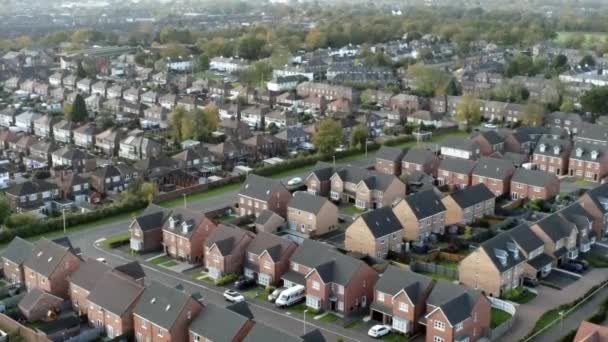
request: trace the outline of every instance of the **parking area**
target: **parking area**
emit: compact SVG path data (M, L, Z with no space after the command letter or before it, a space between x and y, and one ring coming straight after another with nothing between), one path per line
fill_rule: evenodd
M546 277L542 279L541 284L552 287L558 289L562 289L576 282L580 277L563 271L559 269L553 269L550 274Z

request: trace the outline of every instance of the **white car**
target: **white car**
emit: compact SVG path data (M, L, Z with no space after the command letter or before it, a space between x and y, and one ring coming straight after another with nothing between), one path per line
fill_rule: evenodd
M99 258L97 258L96 261L106 264L104 263L107 263L106 259L101 257Z
M369 329L368 334L370 337L377 338L382 337L390 333L391 332L391 328L389 326L385 325L374 325L373 327Z
M226 301L233 303L237 303L245 301L245 297L243 295L236 291L228 289L223 294L224 297Z
M302 182L303 181L302 178L298 177L295 177L291 179L287 182L288 187L289 186L293 186L300 185Z

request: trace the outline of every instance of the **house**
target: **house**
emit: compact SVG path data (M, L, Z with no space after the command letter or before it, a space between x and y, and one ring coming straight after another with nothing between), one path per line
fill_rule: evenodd
M370 317L374 320L390 326L396 331L400 333L407 334L415 333L421 330L420 322L423 317L426 310L426 301L434 286L434 281L430 278L420 274L400 269L394 266L388 266L376 284L374 300L370 307Z
M19 131L29 133L33 133L34 127L34 122L42 116L42 114L35 112L29 111L20 114L15 117L15 125Z
M47 139L52 137L53 129L53 125L58 121L55 117L50 114L45 114L39 118L34 121L33 126L33 133L37 136L43 138L47 138Z
M34 246L32 243L17 236L7 245L2 255L2 266L4 277L6 280L12 284L22 284L25 282L24 263L27 259L31 257Z
M323 97L330 101L340 98L343 98L355 104L359 102L359 92L355 89L351 87L338 85L333 85L328 83L308 82L303 82L297 85L296 90L297 95L303 97L313 96L319 98Z
M53 151L51 155L53 167L57 168L61 167L75 170L80 172L85 171L90 171L96 169L96 157L87 152L77 149L69 145L67 145L57 150Z
M555 174L540 170L531 170L520 168L515 171L511 181L511 198L514 200L520 199L541 200L549 200L559 194L560 190L560 182Z
M423 319L426 324L426 342L434 342L443 341L447 342L468 341L477 341L486 336L490 330L491 303L481 291L469 288L442 280L438 280L427 300L426 314Z
M127 186L137 177L137 173L128 165L121 163L113 165L106 165L95 170L90 177L91 185L95 190L101 194L119 193L127 189Z
M123 97L123 93L125 90L123 86L118 84L108 87L106 97L109 99L122 99Z
M27 211L50 211L51 207L51 202L55 199L59 197L59 191L57 185L43 180L31 180L21 183L11 185L6 191L7 198L12 209L22 212Z
M174 94L168 94L161 96L159 99L159 103L161 107L166 109L170 111L175 107L177 99L177 96Z
M497 133L495 130L490 130L479 133L470 140L478 144L482 156L489 156L495 153L504 153L504 138Z
M95 122L89 122L77 128L73 131L73 135L74 143L77 146L88 149L93 147L95 144L95 137L99 131Z
M267 209L261 212L259 216L255 219L254 223L256 232L260 232L275 233L281 228L285 226L285 219L279 215L272 211Z
M526 259L521 250L508 234L502 233L484 242L476 249L459 263L458 270L460 283L475 289L479 289L488 295L499 297L511 290L520 287L523 281L523 276L524 266Z
M495 211L495 195L483 184L476 185L461 189L443 198L442 201L446 209L446 225L469 224L481 219L486 216L494 215Z
M14 125L15 123L15 117L18 111L14 108L6 108L1 110L0 111L0 125L4 127L10 127Z
M441 161L438 168L437 177L437 181L438 185L447 185L459 189L463 189L471 185L473 169L475 168L476 162L467 159L453 158L446 158Z
M544 249L547 254L553 258L553 265L559 265L563 262L578 257L577 238L578 231L575 224L570 222L560 215L556 214L552 214L531 225L531 229L544 243L545 247Z
M413 113L423 109L427 106L424 98L415 95L409 94L401 93L391 97L389 101L389 107L393 110L402 110L408 113Z
M268 134L255 134L249 138L242 141L243 145L250 150L250 155L255 156L256 159L260 160L271 157L285 155L287 151L287 145L284 141L277 138L272 135Z
M580 115L576 113L558 112L560 111L547 114L545 118L545 124L550 127L560 128L567 130L569 134L573 135L578 133L578 129L579 130L583 124L583 119Z
M582 321L579 326L574 337L573 342L599 342L608 339L608 327L586 321Z
M161 249L163 241L163 227L170 214L170 210L169 210L151 203L144 211L143 213L135 217L129 226L130 238L130 248L136 252L143 253Z
M43 238L34 243L31 255L24 261L23 266L25 277L25 285L28 291L37 288L63 298L68 298L69 284L68 277L78 269L81 262L66 237L62 240L50 240Z
M246 248L246 259L244 265L244 275L250 278L254 278L259 285L266 286L276 285L280 281L281 277L289 268L289 259L296 250L297 246L294 242L270 233L258 232L254 239L250 242Z
M376 208L392 204L404 197L406 190L406 185L395 176L379 173L373 173L366 169L351 166L347 166L337 170L331 178L331 189L330 196L332 200L350 202L354 201L356 206L361 209Z
M120 129L116 128L109 128L104 131L96 135L94 139L95 143L95 147L103 153L108 156L115 156L118 151L120 142L124 137L124 131Z
M456 137L449 137L442 141L441 146L441 155L446 159L451 158L455 158L469 160L474 160L478 159L481 155L481 149L479 143L473 140Z
M593 230L598 240L603 239L608 233L608 184L602 184L588 191L579 197L578 201L583 207L594 219L593 226Z
M605 176L608 171L608 160L607 147L588 143L587 142L577 141L574 145L569 157L569 175L584 179L590 181L598 182Z
M504 139L504 152L521 153L527 155L531 153L536 142L536 139L533 138L531 134L530 134L524 130L518 130L506 135Z
M283 141L287 146L289 150L296 149L302 147L305 143L309 143L311 139L311 134L306 131L301 127L287 127L273 136Z
M91 88L93 81L89 78L83 78L76 83L76 87L79 92L86 94L90 94L91 92Z
M411 175L415 171L423 172L432 176L437 177L437 169L439 165L440 161L436 154L429 150L416 148L411 148L406 154L403 158L402 163L402 174Z
M446 208L437 194L434 189L417 192L407 196L393 207L394 212L404 229L403 234L404 239L411 241L424 241L432 234L439 234L443 236L446 222Z
M317 162L310 174L306 177L305 182L307 187L307 191L313 195L324 196L329 196L331 191L331 178L334 173L334 168L329 164L321 162Z
M310 308L317 310L330 310L346 315L367 308L373 299L375 285L378 279L376 271L362 261L342 254L331 246L323 243L305 239L290 259L290 270L283 275L284 284L287 288L298 284L306 287L306 305Z
M55 124L52 129L53 131L53 137L55 141L64 143L68 144L72 143L73 139L73 131L77 128L77 124L71 121L62 120Z
M576 226L577 234L576 244L580 252L583 253L590 251L591 247L597 240L594 232L592 228L593 218L582 206L580 203L574 203L559 211L558 214Z
M249 67L249 65L247 61L243 59L232 58L218 57L213 57L210 62L210 69L220 71L231 73L241 71Z
M402 160L405 154L402 148L398 148L386 146L382 146L376 153L375 166L375 171L382 173L397 176L397 177L401 175L401 168Z
M156 141L141 135L131 135L120 141L119 150L118 154L120 158L124 158L130 160L138 160L160 156L162 148L161 144Z
M203 305L199 300L199 294L193 295L187 293L181 288L171 287L156 281L152 281L145 289L137 303L133 311L133 317L134 335L136 341L156 341L160 339L170 342L187 341L189 334L188 329L195 318L203 309Z
M106 273L100 277L88 296L88 306L87 315L90 325L100 328L104 331L108 338L113 338L123 335L129 335L133 334L134 328L134 321L133 312L144 290L144 285L121 272L112 271Z
M242 341L249 333L254 326L259 324L253 321L253 315L245 302L240 302L224 307L212 303L208 303L193 320L188 329L189 337L188 341L192 342L197 341ZM268 338L268 334L264 337Z
M220 121L218 125L218 131L224 133L227 137L229 139L239 140L243 140L248 138L252 136L251 130L247 124L239 120L235 119L225 119Z
M571 142L566 139L556 139L545 137L540 139L533 153L533 162L538 165L538 168L543 171L547 171L556 175L559 176L567 174L569 158L572 148Z
M293 342L326 342L326 340L318 330L313 330L301 336L296 336L274 327L258 322L257 321L242 341L245 342L263 342L270 341Z
M505 233L509 235L512 241L517 244L520 251L526 259L523 273L524 277L532 279L541 279L548 275L551 271L553 262L554 262L552 257L545 253L545 247L544 243L532 230L528 224L521 224Z
M135 104L139 103L140 99L141 91L139 88L131 87L123 92L122 97L125 101ZM156 103L156 100L152 101Z
M91 94L95 95L99 95L101 97L106 97L107 90L109 86L108 82L106 81L98 81L91 86Z
M61 171L52 181L58 185L60 192L59 196L64 199L73 201L76 203L82 203L89 202L90 189L89 178L78 173L72 172Z
M345 235L345 249L352 252L362 253L378 259L385 259L389 252L400 253L403 251L403 227L390 206L388 206L363 213L352 222L346 230Z
M141 103L148 105L155 105L157 102L159 97L157 92L150 90L140 95L140 99Z
M608 128L604 126L593 124L583 124L580 128L580 130L574 138L574 142L584 142L589 143L595 145L608 146Z
M253 215L257 217L264 210L269 209L286 218L288 204L291 198L291 194L281 182L269 178L258 176L254 174L250 174L241 188L238 195L238 203L240 216Z
M205 267L208 271L209 276L215 280L227 274L242 274L248 245L255 239L255 234L235 226L231 226L220 224L209 236L204 243Z
M88 301L88 297L90 293L94 288L101 277L112 269L108 264L89 258L82 261L80 266L69 278L69 296L73 310L80 316L86 316L89 308Z
M289 229L297 232L307 237L314 237L323 235L335 229L338 223L338 209L335 204L323 197L318 196L305 192L295 192L289 203L287 210L287 222Z
M25 294L25 295L18 303L19 312L29 321L40 321L46 319L49 312L57 311L61 309L64 299L39 289L35 288Z
M42 140L30 146L30 152L29 156L25 156L23 159L24 164L28 170L35 169L42 169L50 167L52 164L52 153L59 148L52 140Z
M168 214L168 218L164 223L162 229L164 252L171 257L186 261L190 263L197 263L202 262L205 251L203 247L205 243L213 234L217 227L215 223L211 220L203 213L185 208L176 208Z
M485 184L497 197L509 193L510 187L511 179L515 171L515 168L510 160L500 159L488 157L482 157L473 170L472 176L473 176L471 185L480 184Z

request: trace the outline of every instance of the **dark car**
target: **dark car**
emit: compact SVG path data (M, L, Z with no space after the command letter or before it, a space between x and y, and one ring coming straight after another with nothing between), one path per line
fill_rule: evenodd
M245 276L242 276L238 278L238 280L234 283L235 288L241 290L246 289L252 287L256 285L256 280Z
M562 269L566 270L571 272L580 273L583 271L583 267L582 265L570 262L566 263L563 263L561 266Z
M583 271L584 270L587 270L589 267L589 263L585 260L571 260L570 263L578 264L578 265L582 266Z
M538 286L539 282L537 279L526 277L523 278L523 283L525 286L534 287Z

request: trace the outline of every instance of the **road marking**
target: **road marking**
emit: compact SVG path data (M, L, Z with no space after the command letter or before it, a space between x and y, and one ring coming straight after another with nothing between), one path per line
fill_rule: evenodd
M326 328L315 325L308 321L304 322L304 320L289 315L289 313L281 313L255 303L247 302L250 305L255 307L277 315L286 317L304 324L312 326L320 330L322 330L346 339L357 342L361 342L361 341ZM223 296L223 291L217 290L189 280L190 279L184 279L169 273L167 273L146 264L141 264L142 267L148 269L179 281L187 283L193 286L202 288L213 293ZM94 248L100 252L128 262L134 261L123 256L106 250L99 247L98 245L94 244Z
M95 242L93 243L98 244L106 240L105 236L104 238L101 238L95 241Z

